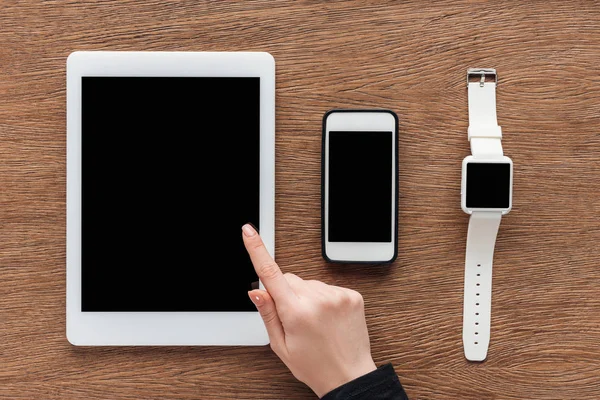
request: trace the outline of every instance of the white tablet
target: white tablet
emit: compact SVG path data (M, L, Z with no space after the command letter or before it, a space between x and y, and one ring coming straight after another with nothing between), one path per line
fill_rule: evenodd
M269 341L261 318L246 292L260 284L242 242L241 226L248 221L258 228L269 252L274 256L275 63L271 55L263 52L114 52L72 52L67 61L67 291L66 329L68 340L75 345L264 345Z

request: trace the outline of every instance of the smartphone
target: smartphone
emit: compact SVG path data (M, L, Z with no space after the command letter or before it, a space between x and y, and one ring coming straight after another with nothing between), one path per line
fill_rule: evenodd
M392 263L397 257L398 198L398 117L393 111L382 109L335 109L324 113L322 129L322 188L321 192L322 246L322 254L325 261L340 263Z

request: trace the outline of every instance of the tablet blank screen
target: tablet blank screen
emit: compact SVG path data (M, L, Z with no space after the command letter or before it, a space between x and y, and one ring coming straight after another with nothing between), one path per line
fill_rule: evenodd
M241 226L249 221L259 228L259 98L260 78L156 77L82 77L82 311L108 311L256 311L246 293L258 279L242 243Z

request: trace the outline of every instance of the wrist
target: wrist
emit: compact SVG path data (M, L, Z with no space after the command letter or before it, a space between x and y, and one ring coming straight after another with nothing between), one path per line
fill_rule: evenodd
M311 388L319 398L321 398L333 390L341 386L358 378L376 370L377 368L373 360L369 356L369 359L355 365L349 366L340 371L340 373L335 375L331 374L323 375L326 379L325 381Z

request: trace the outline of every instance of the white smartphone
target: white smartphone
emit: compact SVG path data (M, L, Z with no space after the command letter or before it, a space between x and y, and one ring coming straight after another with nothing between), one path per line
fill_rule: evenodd
M398 196L398 117L393 111L382 109L335 109L327 112L323 117L322 136L322 255L326 261L340 263L391 263L397 258Z

